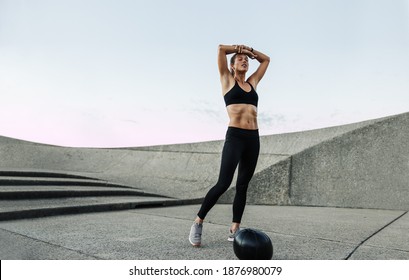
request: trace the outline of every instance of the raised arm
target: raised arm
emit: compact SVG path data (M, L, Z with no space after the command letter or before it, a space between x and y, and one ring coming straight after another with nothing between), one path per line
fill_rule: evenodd
M263 77L268 67L270 60L269 56L266 55L259 51L255 50L251 47L251 51L254 55L254 57L260 64L256 71L248 78L248 82L250 82L256 88L258 84Z
M228 67L227 55L230 54L238 52L236 51L235 46L229 45L222 45L220 44L218 48L218 66L220 77L220 78L222 82L228 80L231 75L230 71Z
M256 58L257 57L254 53L250 52L251 48L243 45L224 45L220 44L218 48L218 67L223 90L224 93L226 89L232 86L231 85L231 84L234 80L231 74L226 56L233 53L242 53L247 55L252 58Z

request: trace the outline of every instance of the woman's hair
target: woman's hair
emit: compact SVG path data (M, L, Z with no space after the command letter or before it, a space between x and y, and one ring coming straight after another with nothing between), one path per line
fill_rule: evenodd
M235 63L236 56L237 58L237 53L236 53L231 57L230 62L230 68L231 66L232 65ZM233 76L234 78L234 71L231 67L231 73Z

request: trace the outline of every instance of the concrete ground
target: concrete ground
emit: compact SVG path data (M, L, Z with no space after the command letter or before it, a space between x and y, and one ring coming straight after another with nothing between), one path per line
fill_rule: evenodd
M17 220L0 222L0 259L30 259L99 259L120 260L149 259L174 260L183 259L232 260L237 259L233 252L232 243L227 241L228 232L231 216L231 205L219 204L210 211L204 226L202 246L198 248L192 247L188 241L189 229L200 205L195 205L149 208L109 212L92 213ZM273 260L293 260L394 259L409 259L409 216L406 211L312 207L276 206L258 206L248 205L244 214L242 227L256 228L268 234L273 242L274 249Z
M201 200L217 180L223 141L144 147L109 149L61 147L28 142L0 136L0 259L99 259L122 260L147 259L236 260L231 243L226 241L231 218L231 202L234 198L235 188L230 188L208 215L204 229L202 248L193 248L188 241L189 229L200 205L192 204ZM261 149L256 171L249 187L247 205L242 226L262 230L271 237L274 247L274 260L409 259L409 193L408 189L409 135L409 112L399 115L336 127L261 137Z

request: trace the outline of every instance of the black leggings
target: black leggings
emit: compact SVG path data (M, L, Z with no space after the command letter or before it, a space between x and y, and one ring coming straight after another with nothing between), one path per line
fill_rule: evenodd
M216 203L219 198L229 187L233 179L234 173L239 163L239 167L236 188L236 192L233 204L233 222L240 223L244 210L246 202L247 192L248 185L254 173L258 158L260 146L258 130L249 130L232 127L229 127L226 134L226 138L223 149L219 178L215 186L210 189L205 197L201 207L198 213L199 218L204 219L207 214Z

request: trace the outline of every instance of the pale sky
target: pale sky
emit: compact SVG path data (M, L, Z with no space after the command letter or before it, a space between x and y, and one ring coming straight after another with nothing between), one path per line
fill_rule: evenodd
M203 1L181 0L164 1L96 0L0 0L0 135L37 142L74 147L117 147L196 142L224 139L228 119L222 95L217 68L217 45L222 44L245 44L263 52L271 57L270 67L258 87L260 134L265 135L306 130L361 121L409 111L409 0L343 0ZM257 61L251 61L250 73L258 66Z

